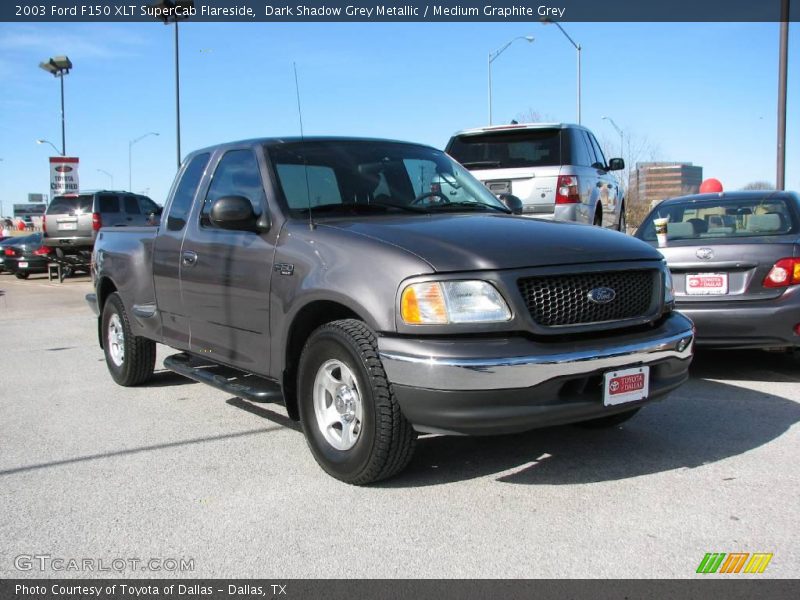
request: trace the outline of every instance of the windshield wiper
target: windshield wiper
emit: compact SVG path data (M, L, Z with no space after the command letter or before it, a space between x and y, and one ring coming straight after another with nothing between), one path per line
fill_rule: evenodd
M389 203L373 202L367 203L330 203L318 205L307 208L295 209L298 214L308 214L309 210L313 214L317 214L335 212L353 213L358 212L384 212L389 208L393 208L416 213L429 213L426 209L418 207Z
M392 203L376 202L371 202L370 205L390 208L394 208L410 212L421 214L429 214L429 210L421 207L408 205L396 204Z
M511 210L504 206L500 206L479 202L470 202L462 201L460 202L450 202L438 204L432 204L427 207L429 210L433 209L442 208L446 209L450 207L454 207L459 209L463 208L478 209L483 209L488 208L508 214L512 212Z
M492 161L486 160L488 161L471 161L460 163L465 167L469 168L474 167L500 167L500 161Z

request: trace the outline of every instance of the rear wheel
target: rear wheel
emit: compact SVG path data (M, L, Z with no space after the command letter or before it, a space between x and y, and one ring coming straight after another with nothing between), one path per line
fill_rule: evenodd
M301 421L308 444L319 465L332 476L344 482L361 485L389 478L405 468L412 456L416 437L413 427L402 414L378 355L375 335L362 321L347 319L333 322L322 326L312 333L301 354L298 376L299 404Z
M627 228L625 208L624 203L620 208L620 214L618 226L618 231L623 233L627 233Z
M599 208L597 208L594 216L593 223L594 226L602 226L602 210Z
M26 272L16 272L15 274L16 278L24 280L29 278L30 273Z
M102 325L102 330L104 338L104 351L108 369L115 382L123 386L133 386L146 382L153 375L156 356L156 346L154 341L142 337L133 335L128 318L119 294L115 292L109 296L103 308Z
M592 429L599 429L610 428L621 424L627 421L637 414L640 409L636 408L628 411L617 413L596 419L580 422L575 424L583 428Z

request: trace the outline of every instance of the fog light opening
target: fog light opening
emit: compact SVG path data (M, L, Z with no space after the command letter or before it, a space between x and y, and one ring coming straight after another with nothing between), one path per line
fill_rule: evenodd
M797 323L794 327L794 334L800 336L800 323Z
M692 336L690 336L680 339L676 345L676 349L678 352L682 352L686 350L686 348L690 345L692 340Z

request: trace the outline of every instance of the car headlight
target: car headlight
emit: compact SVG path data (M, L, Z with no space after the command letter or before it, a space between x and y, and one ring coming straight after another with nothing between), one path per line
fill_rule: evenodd
M670 310L674 307L675 298L673 281L670 269L665 264L663 268L664 274L664 307Z
M511 313L509 307L499 292L490 283L483 281L445 281L411 284L404 289L401 296L401 317L405 323L414 325L421 324L474 323L499 322L511 320Z

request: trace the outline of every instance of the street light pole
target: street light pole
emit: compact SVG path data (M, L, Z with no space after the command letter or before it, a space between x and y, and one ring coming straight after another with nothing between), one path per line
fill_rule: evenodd
M150 7L157 9L158 19L163 21L166 26L171 22L175 24L174 41L175 86L176 114L176 135L177 165L180 169L181 159L181 138L180 115L180 81L179 58L179 29L178 25L179 21L187 19L194 9L194 0L159 0Z
M582 46L571 38L558 21L547 18L542 20L542 23L546 25L550 23L555 24L570 43L576 49L577 59L577 123L581 125L581 66Z
M97 169L97 171L102 173L109 177L110 178L111 186L112 191L114 188L114 182L113 175L107 171L102 169Z
M38 145L47 144L51 146L58 155L64 156L64 154L58 150L55 145L51 142L47 140L41 139L37 139L36 142Z
M520 36L515 38L514 38L496 51L488 53L487 69L488 77L488 119L489 125L492 125L492 76L491 71L492 63L514 42L518 40L525 40L530 43L534 41L534 36Z
M602 119L608 121L614 128L620 136L620 157L622 157L624 153L624 149L623 132L617 125L612 118L603 115Z
M160 134L156 132L148 132L134 139L129 141L129 182L128 191L133 191L132 182L132 147L137 143L145 138L149 136L157 136Z
M46 62L41 62L39 67L56 77L60 79L61 111L62 146L61 155L66 157L65 134L65 112L64 89L64 76L69 73L73 66L70 60L67 56L58 56L53 58L49 58Z
M776 190L784 190L785 186L786 120L788 49L789 5L789 0L782 0L781 7L779 62L778 110L777 153Z

